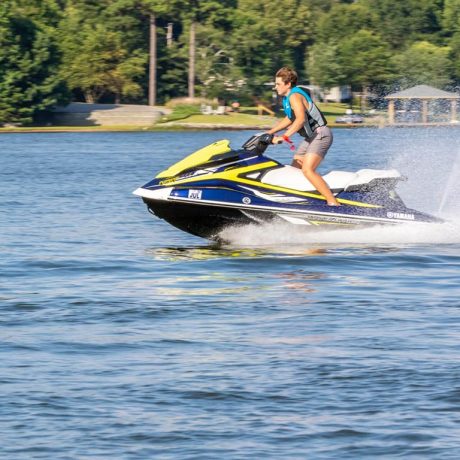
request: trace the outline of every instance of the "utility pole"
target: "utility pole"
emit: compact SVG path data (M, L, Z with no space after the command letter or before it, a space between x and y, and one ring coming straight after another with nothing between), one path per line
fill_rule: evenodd
M167 26L167 30L166 41L167 46L169 49L172 45L173 39L173 23L169 22Z
M195 34L196 24L194 20L192 20L190 31L189 52L189 67L188 90L188 98L194 98L195 92L194 84L195 82Z
M156 31L156 19L153 13L150 16L150 33L149 56L149 86L148 97L150 106L154 106L156 103L156 62L157 58Z

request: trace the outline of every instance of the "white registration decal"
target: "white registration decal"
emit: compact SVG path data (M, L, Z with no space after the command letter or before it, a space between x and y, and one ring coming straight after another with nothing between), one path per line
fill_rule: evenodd
M188 198L190 199L194 199L201 200L202 196L202 190L200 190L190 189L188 192Z

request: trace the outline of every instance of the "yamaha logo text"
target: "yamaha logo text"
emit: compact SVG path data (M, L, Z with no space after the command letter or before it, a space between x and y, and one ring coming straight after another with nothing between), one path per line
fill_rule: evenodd
M392 212L388 212L387 215L388 218L400 219L409 220L415 220L415 218L414 214L404 213Z

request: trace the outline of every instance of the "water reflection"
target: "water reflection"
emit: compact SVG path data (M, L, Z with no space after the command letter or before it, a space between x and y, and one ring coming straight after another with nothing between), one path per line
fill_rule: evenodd
M327 254L326 249L318 247L308 248L302 248L295 245L276 247L269 246L265 247L238 247L226 246L214 243L207 246L162 247L149 248L144 251L149 256L156 260L167 261L186 261L199 260L203 261L217 259L237 258L239 259L272 257L290 257L319 256Z
M292 290L301 291L307 293L312 293L317 291L313 284L319 280L326 279L327 275L323 272L305 272L302 270L298 271L282 272L277 276L282 280L282 284L284 288Z
M148 248L145 253L156 260L169 261L208 260L226 258L246 258L259 257L264 255L263 251L251 248L244 249L224 248L217 244L213 244L209 246L172 247Z

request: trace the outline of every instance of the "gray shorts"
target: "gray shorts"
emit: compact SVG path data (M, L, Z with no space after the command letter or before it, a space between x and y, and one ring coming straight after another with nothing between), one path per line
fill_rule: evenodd
M306 154L311 153L317 154L323 158L325 157L333 141L333 135L331 129L327 126L323 126L317 128L312 137L303 140L300 144L297 150L294 155L294 158L303 158Z

